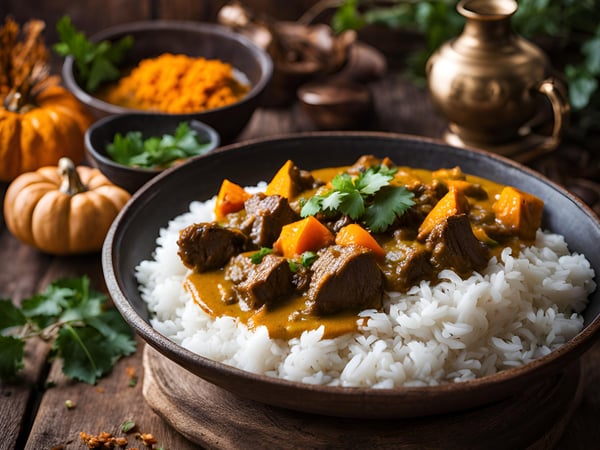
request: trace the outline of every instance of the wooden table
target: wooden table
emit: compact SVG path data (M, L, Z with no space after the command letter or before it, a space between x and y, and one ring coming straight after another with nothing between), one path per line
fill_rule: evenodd
M106 432L121 436L120 425L129 419L136 423L138 432L152 433L159 444L154 447L183 450L197 448L164 422L147 404L143 396L142 341L134 355L123 359L115 366L110 375L100 380L96 386L73 382L62 376L60 362L46 363L49 347L41 342L32 342L27 348L26 365L18 383L0 385L0 449L24 448L29 449L86 449L79 436L81 431L91 434ZM42 290L54 280L60 277L88 275L94 288L102 290L104 286L99 254L77 257L54 257L46 255L20 243L8 232L2 219L0 226L0 298L10 298L17 302ZM376 120L370 125L370 129L440 137L445 123L433 113L424 92L415 87L396 72L391 71L388 75L370 84L375 100ZM582 357L584 383L583 398L564 432L558 447L566 449L582 449L597 448L600 441L600 429L597 422L600 415L600 342ZM297 131L316 130L314 125L297 103L276 109L260 108L256 113L238 140ZM129 447L147 448L132 435L128 434ZM130 388L129 381L132 369L139 382ZM8 185L2 184L0 190L2 199ZM64 405L68 399L76 406L70 409Z

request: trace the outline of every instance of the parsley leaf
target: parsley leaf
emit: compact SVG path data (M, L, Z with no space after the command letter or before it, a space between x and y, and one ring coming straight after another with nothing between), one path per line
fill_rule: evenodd
M135 352L136 342L129 327L116 310L106 308L107 296L90 288L89 278L84 276L80 278L60 279L53 282L44 292L24 300L20 309L8 300L0 300L0 368L0 379L7 379L15 376L23 366L24 354L23 350L26 340L37 336L52 343L52 355L62 359L64 374L70 378L92 384L109 371L119 358Z
M209 150L210 141L200 139L196 130L190 128L188 122L181 122L176 129L174 135L165 134L161 137L154 136L144 140L141 131L130 131L123 136L120 132L114 135L113 142L108 145L106 150L110 157L117 162L124 165L144 168L167 167L175 161L202 154Z
M339 174L331 180L331 189L313 196L304 203L300 213L302 217L321 213L327 216L339 213L349 216L353 220L362 221L367 228L374 232L382 232L409 208L414 204L413 198L414 194L402 186L393 186L389 183L394 177L396 169L383 166L373 166L353 177L347 173Z
M414 201L412 200L413 194L403 186L387 186L376 193L372 201L366 209L364 218L364 222L368 223L371 230L376 233L385 231L394 221L397 216L401 216L407 209L414 205Z
M57 23L56 28L61 41L53 46L54 51L61 56L72 56L75 64L77 79L85 88L89 92L94 92L103 82L116 80L122 75L118 67L126 53L133 46L133 38L128 35L115 42L105 41L94 43L88 40L84 33L77 31L68 16L63 16Z
M266 247L261 247L260 250L254 253L250 256L251 262L254 264L260 264L265 256L273 252L274 251L270 248Z
M12 327L21 326L26 323L26 318L24 314L8 299L0 299L0 332Z
M0 335L0 379L6 380L13 378L18 371L24 367L24 348L25 342L21 339L11 336Z
M301 254L301 264L305 267L310 267L318 257L318 255L314 252L310 251L306 251Z

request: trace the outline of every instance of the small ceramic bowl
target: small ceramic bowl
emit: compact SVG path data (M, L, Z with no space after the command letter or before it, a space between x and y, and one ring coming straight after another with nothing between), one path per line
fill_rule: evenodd
M365 85L347 80L333 80L329 81L319 81L305 84L299 88L297 94L305 112L321 130L343 130L355 128L368 128L369 116L373 109L373 102L371 93Z
M86 155L90 162L95 166L112 182L132 193L139 189L142 185L165 169L151 169L127 166L114 161L107 153L107 146L114 140L114 136L118 133L124 135L131 131L141 131L143 139L166 134L172 135L180 123L187 122L190 128L196 132L199 141L210 143L204 153L212 151L220 145L220 135L210 126L197 120L194 115L166 115L135 113L113 115L101 119L90 126L84 136Z
M269 55L249 39L225 27L214 24L185 21L172 21L158 20L127 23L108 28L90 37L93 42L109 41L114 42L128 35L133 38L133 47L129 49L121 66L126 68L135 66L142 59L156 57L164 53L183 54L194 57L203 57L209 59L217 59L230 64L246 78L251 87L249 92L237 102L226 106L193 113L196 119L209 125L216 129L224 140L234 139L243 129L259 104L259 100L271 80L274 65ZM118 106L99 99L78 84L76 76L76 68L73 58L69 56L65 59L62 70L63 79L67 88L99 118L109 115L136 112L146 112Z

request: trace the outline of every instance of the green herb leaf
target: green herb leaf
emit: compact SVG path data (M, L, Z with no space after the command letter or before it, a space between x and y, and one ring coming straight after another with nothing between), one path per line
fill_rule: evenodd
M305 202L301 210L301 216L305 217L321 213L326 214L340 213L348 216L355 221L362 221L372 232L383 232L394 220L396 216L400 216L414 203L412 199L414 195L403 187L389 185L397 169L383 166L374 166L359 174L354 178L347 173L337 175L331 182L332 189L318 194L312 197Z
M254 253L250 256L251 262L254 264L260 264L265 256L273 252L274 251L270 248L265 247L261 247L259 251Z
M126 421L121 425L121 430L123 433L127 433L131 431L135 428L136 424L134 421L130 420Z
M308 268L312 265L317 258L318 257L316 253L311 251L306 251L302 253L301 257L301 261L302 265Z
M293 273L297 273L299 269L299 266L297 262L293 260L289 259L288 262L289 267L291 272Z
M10 379L14 377L18 371L24 367L24 346L25 344L24 340L11 336L0 336L0 379Z
M133 45L133 39L130 35L124 37L114 43L107 41L96 43L89 41L84 33L77 31L68 16L63 16L57 23L56 28L61 41L53 46L54 51L61 56L72 56L75 64L77 79L85 88L89 92L93 92L104 82L113 81L119 78L121 73L118 67L127 52Z
M26 318L19 308L14 305L11 300L7 299L0 299L0 331L10 328L24 325L26 322Z
M9 378L14 376L23 365L25 340L37 336L52 342L53 355L63 359L63 372L71 378L93 384L108 371L120 357L133 353L136 349L136 342L129 327L115 309L106 309L107 296L91 289L89 280L86 276L79 278L55 280L44 292L23 300L20 310L5 299L0 302L0 324L5 335L0 337L0 378Z
M161 137L153 136L144 140L140 131L130 131L124 137L120 132L115 135L112 142L107 147L107 152L112 159L123 165L146 168L167 167L177 160L203 154L209 149L210 141L200 139L197 132L191 128L187 122L181 122L177 127L173 135L165 134Z
M372 201L366 209L364 220L372 231L376 233L385 231L394 221L396 217L400 217L409 208L416 203L412 200L414 194L402 186L387 186L376 193Z

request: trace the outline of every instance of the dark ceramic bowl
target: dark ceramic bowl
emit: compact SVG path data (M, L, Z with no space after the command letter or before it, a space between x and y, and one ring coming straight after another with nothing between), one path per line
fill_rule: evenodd
M127 23L109 28L90 37L91 42L99 42L104 40L116 41L127 35L133 36L134 42L133 47L128 51L121 67L132 67L145 58L155 57L166 52L213 59L219 59L230 64L245 75L251 85L249 93L237 102L231 105L195 113L196 119L209 124L219 132L223 140L232 139L240 133L259 104L260 98L271 80L273 68L272 60L268 54L249 39L224 27L214 24L185 21L167 21L159 20ZM62 72L64 82L67 88L99 118L104 116L137 111L102 101L86 91L76 81L73 57L67 57L64 62Z
M183 122L187 122L190 129L196 131L199 142L208 142L207 153L218 147L220 143L219 134L210 126L197 120L194 115L168 115L129 113L109 116L99 120L90 126L84 136L86 155L90 162L102 172L110 181L132 193L152 178L162 172L165 169L151 169L127 166L114 161L107 153L107 146L112 142L117 133L124 135L131 131L141 131L143 139L166 134L173 135L178 125Z
M165 356L196 375L238 395L268 404L305 412L339 416L368 417L414 417L460 411L508 398L565 371L594 341L600 328L600 289L594 292L584 313L584 329L570 341L557 350L526 365L474 380L431 387L407 387L392 389L379 389L315 386L252 374L199 356L174 343L151 327L145 303L140 295L134 274L136 265L143 260L151 258L159 230L172 218L186 211L192 199L207 199L212 197L225 177L247 186L269 178L287 159L291 159L300 167L308 169L350 164L363 154L370 153L380 157L388 156L399 164L430 169L459 166L467 173L483 176L530 192L546 201L542 226L552 231L563 234L572 251L585 253L596 273L600 273L600 252L596 251L600 237L600 220L583 203L563 189L535 172L505 158L482 152L455 148L431 140L379 133L316 133L269 140L253 141L227 147L162 173L137 192L115 220L104 244L102 262L108 289L116 305L126 320L145 341Z

